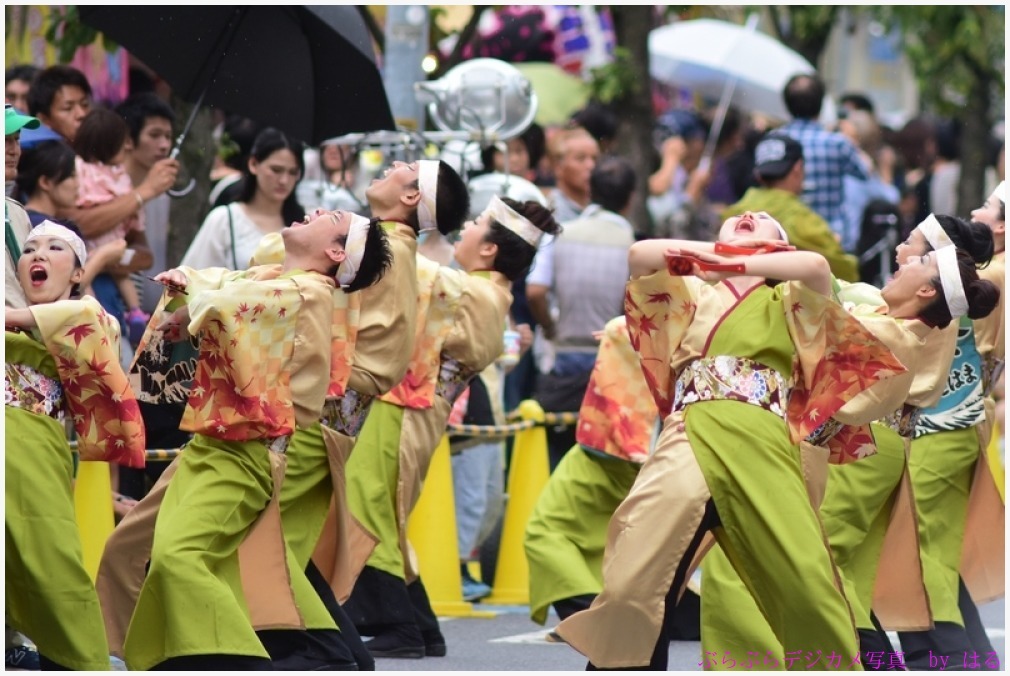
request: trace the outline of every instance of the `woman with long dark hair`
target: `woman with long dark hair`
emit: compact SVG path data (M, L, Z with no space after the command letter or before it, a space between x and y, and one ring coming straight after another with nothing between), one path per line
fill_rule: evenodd
M279 231L306 216L295 196L295 188L304 173L303 145L275 128L267 128L258 133L245 168L241 192L237 202L211 209L180 264L195 268L223 267L234 270L246 269L263 235Z

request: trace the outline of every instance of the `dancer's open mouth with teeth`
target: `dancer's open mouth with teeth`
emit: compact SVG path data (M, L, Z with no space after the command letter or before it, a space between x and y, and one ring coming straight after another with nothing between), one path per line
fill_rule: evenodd
M48 273L42 265L32 265L29 270L31 282L36 286L45 282L48 278Z
M753 234L755 231L755 223L752 217L744 216L737 221L735 228L735 233L744 233Z

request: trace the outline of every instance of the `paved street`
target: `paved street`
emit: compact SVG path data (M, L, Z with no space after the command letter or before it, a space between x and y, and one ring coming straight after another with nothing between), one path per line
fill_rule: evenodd
M447 640L449 651L447 657L416 660L381 659L377 661L377 671L582 671L586 667L584 658L566 645L548 643L544 638L546 631L556 623L557 619L552 613L547 627L542 628L530 621L525 607L485 606L477 605L479 609L496 611L494 618L450 618L442 620L442 630ZM981 614L1002 665L1005 658L1005 603L1000 601L981 607ZM700 644L696 642L674 642L670 648L670 670L700 670Z

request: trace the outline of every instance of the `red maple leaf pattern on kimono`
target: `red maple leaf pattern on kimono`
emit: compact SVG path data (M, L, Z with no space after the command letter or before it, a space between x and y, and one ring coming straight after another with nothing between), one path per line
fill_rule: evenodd
M885 345L840 305L798 284L783 284L783 305L791 310L786 313L787 325L793 342L797 347L794 377L787 408L787 418L792 439L796 441L805 438L828 420L847 402L880 380L904 373L906 369ZM867 454L857 430L851 430L844 438L832 443L830 460L836 465L859 460ZM842 444L846 438L850 444Z
M666 417L672 409L675 377L670 365L670 356L692 322L695 309L693 287L701 282L697 279L670 275L663 270L634 280L627 285L625 297L625 314L631 346L638 352L645 380L661 415Z
M441 351L446 338L453 325L453 318L463 292L463 287L457 276L440 274L440 265L417 253L418 297L418 319L413 351L407 373L402 381L381 397L382 400L405 408L428 409L434 404L436 387L441 361Z
M108 315L94 298L85 297L79 300L67 300L30 307L43 342L55 361L78 439L78 449L81 459L87 461L100 460L138 468L145 465L145 430L136 399L127 378L120 365L119 323Z
M292 433L296 427L288 369L295 343L295 321L284 317L296 315L302 301L297 283L291 279L278 278L274 280L236 279L215 290L208 290L192 295L190 302L190 334L199 335L200 353L190 394L180 427L186 430L228 440L246 440L278 437Z
M587 390L580 408L577 441L588 448L638 463L644 462L649 453L652 434L659 412L653 400L637 354L632 346L624 317L618 317L607 323Z

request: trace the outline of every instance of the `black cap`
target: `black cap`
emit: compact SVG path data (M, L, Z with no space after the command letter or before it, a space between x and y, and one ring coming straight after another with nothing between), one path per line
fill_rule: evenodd
M801 144L791 137L784 134L769 134L759 142L755 149L755 170L761 178L770 179L776 179L785 176L799 160L803 159L803 148Z

